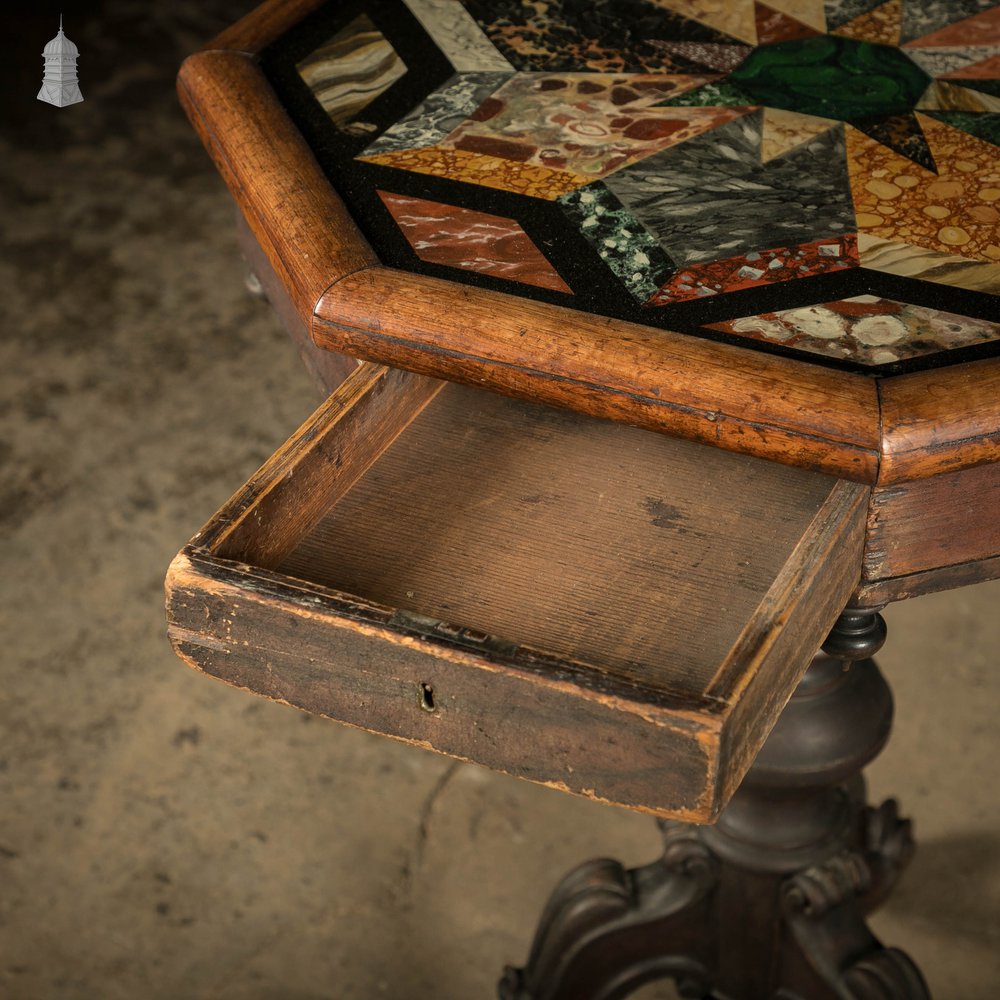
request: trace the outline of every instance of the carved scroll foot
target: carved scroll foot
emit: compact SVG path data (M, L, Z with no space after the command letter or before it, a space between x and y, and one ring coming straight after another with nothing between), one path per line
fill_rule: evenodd
M558 886L545 909L527 966L523 969L507 968L499 988L500 1000L617 1000L626 996L645 983L669 977L676 979L683 997L702 998L708 994L707 955L700 954L708 940L706 897L715 882L715 862L694 831L680 827L667 832L663 857L653 864L626 872L618 862L605 859L589 862L570 873Z
M866 899L872 890L875 876L867 860L857 852L843 852L786 880L782 887L784 919L791 936L781 956L780 986L776 997L787 1000L931 1000L926 984L915 964L900 950L883 946L867 927L863 916Z
M500 1000L621 1000L649 981L673 978L682 997L698 1000L931 1000L920 971L901 951L883 947L866 925L864 916L885 899L914 852L911 830L892 799L877 807L866 806L861 769L877 755L888 737L893 712L890 691L871 657L885 639L885 626L877 613L848 611L841 616L821 654L814 660L743 783L714 827L697 828L662 822L666 851L657 863L629 871L610 859L584 864L562 882L547 905L525 969L507 969L500 985Z

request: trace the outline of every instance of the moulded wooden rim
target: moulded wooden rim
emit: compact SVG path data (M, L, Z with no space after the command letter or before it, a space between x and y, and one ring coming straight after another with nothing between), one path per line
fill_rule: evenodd
M541 401L860 482L886 486L1000 460L1000 359L990 359L907 375L880 378L832 370L805 362L595 315L382 266L256 64L255 54L321 4L321 0L270 0L231 27L183 64L177 84L181 102L317 345L362 358Z

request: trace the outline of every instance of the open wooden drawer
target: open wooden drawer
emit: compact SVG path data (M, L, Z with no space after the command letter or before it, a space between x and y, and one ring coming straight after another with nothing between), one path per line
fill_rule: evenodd
M194 667L239 687L321 715L562 789L657 814L693 821L712 821L734 790L804 670L859 580L867 489L857 484L368 363L360 367L204 528L171 564L167 581L169 632L177 652Z

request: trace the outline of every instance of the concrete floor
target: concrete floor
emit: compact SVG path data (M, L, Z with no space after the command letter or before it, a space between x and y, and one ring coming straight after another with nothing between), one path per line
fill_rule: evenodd
M172 654L164 637L161 579L173 553L316 405L314 390L267 306L245 296L227 195L176 105L171 80L181 57L246 8L233 0L162 4L109 0L65 25L80 48L84 104L60 110L35 102L39 48L55 31L45 3L4 29L0 194L4 218L0 342L0 681L0 996L12 1000L360 1000L384 996L415 1000L489 999L502 964L523 959L540 906L558 875L582 859L608 853L634 865L654 858L658 841L651 821L327 723L223 687L188 670ZM1000 583L912 601L888 610L891 640L881 660L898 698L897 734L870 774L875 795L898 794L916 819L921 849L902 886L875 922L879 934L920 960L938 1000L990 1000L1000 980L1000 815L996 779Z

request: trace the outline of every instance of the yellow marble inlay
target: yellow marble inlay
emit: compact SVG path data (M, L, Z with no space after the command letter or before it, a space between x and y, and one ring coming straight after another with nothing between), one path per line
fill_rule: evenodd
M764 109L761 149L762 162L767 162L816 137L839 123L830 119L769 107Z
M917 115L938 170L936 174L910 161L853 128L847 127L848 164L859 232L888 241L978 260L1000 260L1000 205L996 204L1000 193L1000 165L995 146L927 116Z
M943 110L964 111L980 113L987 112L1000 112L1000 98L974 90L975 79L963 80L961 85L940 79L932 82L917 104L917 109L928 110Z
M513 161L451 148L427 147L418 149L393 151L359 158L363 161L508 191L545 200L552 200L593 182L593 178L566 171L559 171L533 164Z
M831 34L879 44L898 45L900 41L902 16L902 0L887 0L889 1L833 30Z
M938 283L953 287L993 294L1000 292L1000 262L969 259L953 253L945 253L869 235L863 232L858 235L858 249L861 266L886 273Z

